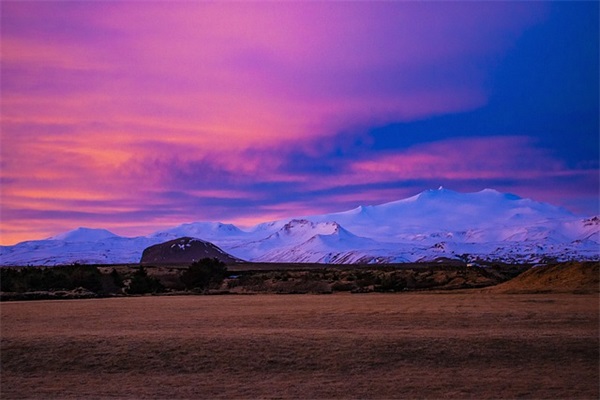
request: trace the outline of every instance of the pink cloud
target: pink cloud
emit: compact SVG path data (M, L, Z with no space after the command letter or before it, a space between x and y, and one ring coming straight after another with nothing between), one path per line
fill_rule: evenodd
M2 110L3 142L10 143L15 135L28 135L31 142L42 136L68 136L73 152L79 152L79 146L118 151L104 142L112 141L132 157L140 155L134 144L141 139L184 144L197 153L238 151L251 147L271 148L281 143L334 134L344 128L426 117L475 108L487 102L481 78L458 85L453 78L434 87L413 84L419 67L470 54L501 53L524 28L535 21L538 5L516 9L496 3L479 7L415 5L411 3L343 4L329 3L183 3L173 4L128 2L78 5L47 3L34 6L28 3L5 5L3 18L12 22L2 32L2 65L12 73L3 82ZM60 23L83 31L78 35L64 35ZM58 19L53 28L42 23L49 14ZM38 129L26 132L18 126L36 124ZM64 125L66 134L47 129ZM496 39L483 46L482 37ZM30 29L32 22L43 26L36 30ZM23 142L15 141L13 146L27 147Z
M352 121L358 124L405 120L478 107L486 102L483 78L460 87L453 79L435 87L410 87L420 66L434 64L465 55L494 54L503 51L518 34L535 20L537 6L515 8L494 4L477 7L391 3L364 4L290 3L285 4L195 3L166 4L160 3L112 3L108 5L67 8L47 4L38 11L26 6L31 14L65 11L68 17L115 36L107 45L99 34L72 38L71 42L61 36L55 41L50 31L43 41L25 40L9 34L2 40L9 45L7 62L18 62L21 67L59 67L67 71L80 70L82 65L98 68L93 84L87 83L84 99L79 92L67 97L61 90L56 93L59 105L53 116L74 116L83 120L135 121L143 118L147 124L199 127L194 136L208 136L213 132L236 141L240 145L260 145L307 136L331 134ZM20 40L19 58L10 43ZM63 78L64 89L70 87L70 74ZM62 105L78 103L83 107L70 107L61 111ZM385 93L380 86L399 85ZM14 108L7 104L7 114L12 114Z
M561 162L554 158L544 150L536 147L529 138L516 136L501 136L503 137L457 138L417 145L402 152L382 155L352 163L343 181L347 183L377 183L404 180L451 180L530 179L552 176L559 176L573 173Z

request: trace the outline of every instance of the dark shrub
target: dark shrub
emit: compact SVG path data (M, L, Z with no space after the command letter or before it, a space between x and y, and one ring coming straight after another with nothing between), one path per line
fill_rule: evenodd
M106 295L111 294L119 294L123 292L122 289L124 285L123 279L114 267L110 273L102 273L100 278L101 286L102 284L102 289L101 293Z
M362 288L376 284L378 279L375 275L373 271L357 271L356 274L356 285L360 288Z
M110 276L114 285L119 288L123 287L123 280L122 278L116 270L116 269L113 268L110 274Z
M94 292L98 292L102 290L100 271L95 267L75 265L76 266L56 267L31 267L15 269L11 268L1 268L0 273L1 291L8 291L21 292L40 291L72 290L78 287L83 287Z
M406 281L402 277L397 274L392 273L388 273L380 277L378 285L375 287L375 291L384 292L396 292L404 290L406 287Z
M21 273L23 280L25 284L26 291L40 291L46 289L44 286L44 281L43 270L36 268L31 269L23 269Z
M227 275L227 269L224 263L215 258L205 258L190 265L188 269L181 274L181 281L188 290L202 290L219 287Z
M25 287L24 283L22 282L22 278L19 270L11 268L0 268L0 291L5 292L20 292L24 291Z
M337 281L332 283L331 287L332 291L339 291L341 292L346 291L350 291L354 289L356 289L356 284L353 282L347 282Z
M68 267L54 267L41 270L41 281L39 282L40 286L36 290L70 290L76 288L73 284L72 273ZM34 283L38 281L34 279ZM36 275L35 273L31 275Z
M80 287L85 288L93 292L98 292L102 291L101 274L99 270L95 267L75 266L70 268L71 282L72 286L67 289L74 289Z
M164 291L163 285L155 278L148 276L147 272L143 266L141 266L131 275L131 281L129 287L126 291L130 294L158 293Z

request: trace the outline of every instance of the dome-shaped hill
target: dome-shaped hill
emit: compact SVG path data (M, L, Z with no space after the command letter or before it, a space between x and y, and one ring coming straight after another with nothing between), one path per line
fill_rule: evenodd
M188 237L183 237L177 239L148 247L143 252L140 263L145 264L186 264L206 258L215 258L227 264L230 264L242 261L225 252L213 244L199 239Z
M532 268L511 280L484 290L496 293L593 293L600 292L600 262L569 262L564 263L542 266Z

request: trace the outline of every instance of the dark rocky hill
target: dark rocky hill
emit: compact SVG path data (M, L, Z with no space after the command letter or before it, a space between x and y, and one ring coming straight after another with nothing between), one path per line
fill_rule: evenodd
M142 264L188 264L204 258L215 258L227 264L230 264L242 261L225 252L213 244L199 239L188 237L183 237L177 239L148 247L143 252L140 262Z

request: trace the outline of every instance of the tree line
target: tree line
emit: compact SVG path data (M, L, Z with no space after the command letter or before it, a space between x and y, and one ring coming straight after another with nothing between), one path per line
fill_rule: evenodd
M103 273L95 266L73 265L71 266L47 267L30 267L14 268L6 267L0 268L0 291L20 293L42 291L68 291L83 288L100 295L108 295L117 293L132 294L161 293L166 291L165 287L156 277L149 275L147 269L142 266L137 267L125 273L119 272L113 268L110 273ZM199 292L218 288L227 276L228 272L225 264L217 259L206 258L193 263L178 276L181 286L190 291Z

